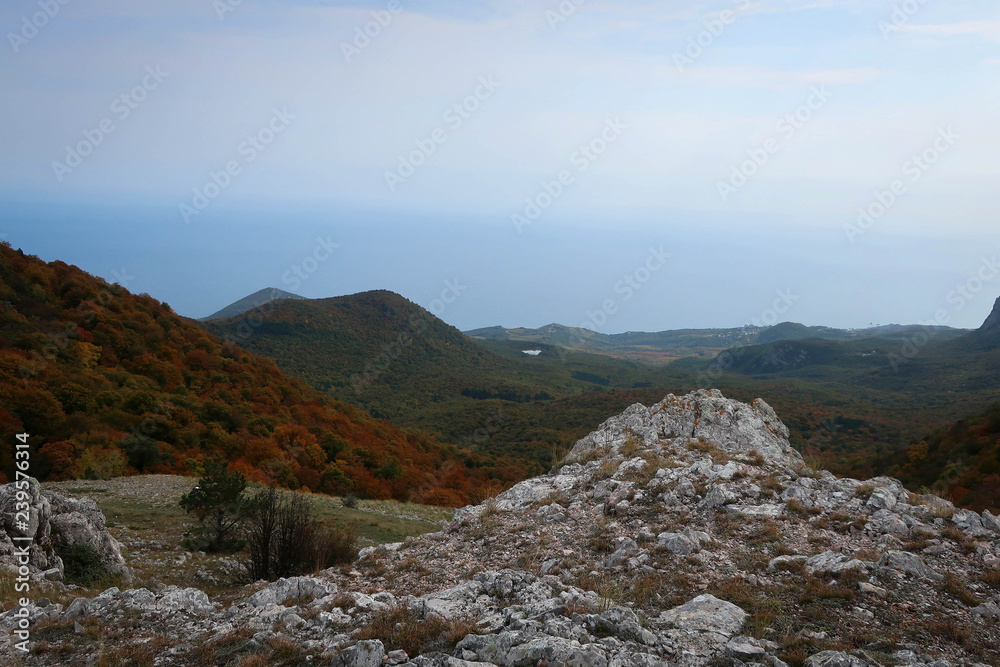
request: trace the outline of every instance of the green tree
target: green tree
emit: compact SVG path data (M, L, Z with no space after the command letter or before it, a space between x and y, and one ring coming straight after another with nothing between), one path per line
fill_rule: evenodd
M162 455L161 449L156 441L151 438L141 434L130 434L123 439L121 446L129 460L130 465L140 472L144 472L147 468L160 462Z
M237 550L243 546L235 536L246 511L246 501L243 494L248 482L241 472L229 472L226 459L220 453L204 461L204 475L200 478L197 486L181 498L180 505L187 513L196 516L200 525L194 530L194 538L188 542L190 547L211 552Z

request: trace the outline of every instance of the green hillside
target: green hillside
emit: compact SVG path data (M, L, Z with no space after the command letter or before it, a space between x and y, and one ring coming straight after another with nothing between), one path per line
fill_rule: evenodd
M475 446L485 451L529 457L538 470L617 410L636 400L629 390L648 389L656 398L680 389L689 373L651 367L606 356L580 353L549 345L506 340L473 340L401 296L384 290L334 298L304 301L280 301L241 317L205 323L206 329L255 353L271 357L287 372L303 378L313 386L399 425L420 429L452 443ZM578 400L596 391L603 399ZM528 348L541 351L536 357L523 353ZM576 422L569 414L581 415Z

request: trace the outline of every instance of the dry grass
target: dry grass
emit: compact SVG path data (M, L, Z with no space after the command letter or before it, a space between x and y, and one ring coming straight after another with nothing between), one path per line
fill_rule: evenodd
M822 510L815 507L807 507L800 501L794 498L787 501L785 507L787 513L793 516L803 517L816 516L822 514Z
M574 460L567 459L567 462L572 463L577 463L584 465L593 461L597 461L606 458L610 453L610 449L607 447L596 447L586 451L580 456Z
M596 576L586 572L577 579L576 586L584 590L594 591L601 599L599 612L604 612L613 605L634 606L653 611L672 608L690 600L694 596L693 579L682 569L675 569L665 573L654 573L625 577L602 573Z
M690 451L699 451L708 454L712 459L715 464L723 465L727 463L731 460L729 455L727 454L715 444L700 439L696 441L689 442L687 446Z
M642 437L634 433L628 433L625 443L621 446L621 454L627 459L634 458L642 448L644 441Z
M600 521L591 536L589 543L590 549L596 553L601 554L612 553L614 550L614 533L609 529L607 521Z
M749 531L746 536L746 544L753 546L765 545L780 541L781 533L780 529L777 523L770 519L763 519L756 522Z
M979 577L980 581L997 590L1000 590L1000 569L994 569L984 573Z
M953 517L956 511L954 507L942 504L934 504L929 510L929 515L933 518L939 518L949 520Z
M942 582L942 588L948 593L967 606L974 607L980 605L981 601L966 585L958 576L951 572L945 572L945 578Z
M858 584L864 576L861 570L849 570L842 573L839 578L831 583L817 577L807 576L805 583L799 595L799 601L804 604L815 601L826 600L834 601L846 604L856 599L859 594Z
M960 625L949 619L933 619L926 622L924 625L925 630L933 637L960 645L965 645L971 641L972 634L969 629Z
M709 588L708 592L717 597L737 605L750 614L744 627L744 633L759 638L764 637L767 630L781 615L784 605L779 596L775 595L775 591L769 587L750 584L747 580L740 577L734 577L717 582Z
M451 652L457 643L469 634L474 634L477 630L478 619L470 617L446 620L435 617L422 617L417 613L405 607L398 607L376 613L368 625L361 629L358 639L378 639L382 641L387 651L402 649L410 655L418 655L431 651Z
M864 528L865 522L862 517L858 517L842 512L837 512L820 517L812 524L818 528L832 531L844 534L849 534L852 529L861 530Z
M773 493L779 496L784 490L784 486L775 475L771 475L761 480L759 485L762 491L766 493Z
M877 486L871 483L866 483L859 486L855 489L855 497L866 501L871 498L872 495Z

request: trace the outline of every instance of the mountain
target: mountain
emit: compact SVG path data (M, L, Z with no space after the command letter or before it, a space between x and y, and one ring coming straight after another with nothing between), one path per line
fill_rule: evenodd
M997 384L1000 355L961 353L959 365L950 349L970 336L964 331L946 328L890 325L864 331L874 335L822 329L819 333L847 338L803 338L818 329L790 323L771 327L778 335L798 338L757 345L732 343L770 331L705 330L607 335L552 324L537 330L485 329L471 340L423 309L390 292L372 292L332 299L279 302L243 316L203 324L211 331L254 352L273 358L285 372L305 378L311 385L401 427L419 429L435 438L496 456L510 456L535 473L549 468L554 453L563 452L605 415L637 402L655 401L658 394L716 386L745 401L762 394L787 416L793 444L841 474L873 475L878 458L906 448L911 441L1000 400ZM649 359L677 355L669 365L640 363L608 354L615 344L649 352ZM675 345L671 353L662 352L666 344ZM707 355L713 345L724 351Z
M26 431L31 437L31 471L40 478L109 477L130 471L188 474L189 463L219 451L253 480L276 479L286 487L447 504L464 504L472 493L491 480L513 482L527 471L502 460L500 469L488 458L438 442L432 437L400 429L310 388L306 383L283 374L273 362L223 342L148 295L136 295L59 261L47 263L0 243L0 437L6 445L0 449L1 474L12 475L15 435ZM283 300L279 304L308 302Z
M968 332L942 327L893 327L877 337L842 340L806 339L745 346L724 351L709 363L702 374L714 385L740 396L763 393L786 416L793 432L793 443L841 474L872 474L889 469L891 458L936 429L944 428L968 415L978 413L1000 399L1000 346L989 344L990 329Z
M133 549L112 554L157 583L143 589L122 584L98 594L58 587L41 602L28 601L23 616L42 621L32 627L33 665L81 665L96 654L98 664L219 665L305 665L435 667L570 665L594 667L688 667L762 665L853 667L1000 664L1000 521L993 513L960 510L938 496L913 494L894 478L850 479L807 466L787 442L788 429L764 400L741 403L712 390L629 407L581 439L553 472L528 479L478 505L463 508L440 530L365 549L350 566L208 593L174 574L187 559L169 551L158 567ZM70 504L62 495L49 490L43 498L30 493L32 514L40 517L37 535L67 519L67 513L41 510ZM219 571L223 556L198 555L199 571ZM0 566L17 566L13 548L0 551ZM19 661L13 640L0 644L0 654ZM0 488L0 506L8 506L17 492ZM14 610L0 616L5 627L18 627ZM43 576L35 558L26 567L33 580ZM98 532L111 539L101 517Z
M467 336L484 340L512 340L553 345L570 349L642 361L655 364L670 363L677 359L692 356L713 357L723 351L734 347L783 341L812 339L853 340L872 338L902 338L924 328L919 326L887 325L865 329L847 330L785 322L769 326L750 326L726 329L691 329L654 332L629 332L617 334L602 334L588 329L567 327L555 323L538 329L490 327L468 331ZM958 337L968 332L947 327L933 327L938 337L945 338Z
M1000 335L1000 298L998 298L990 315L979 330L979 333L993 335Z
M485 340L503 340L550 345L571 350L605 355L663 365L683 356L713 356L722 350L735 345L750 342L756 332L756 328L732 329L683 330L652 333L634 332L619 334L605 334L582 328L575 328L553 323L538 329L491 327L465 332L469 337Z
M967 337L969 345L977 349L990 350L1000 348L1000 298L998 298L991 313L980 328Z
M539 472L550 467L554 451L564 451L603 415L639 400L634 390L663 391L680 387L680 378L688 375L604 356L578 353L544 343L503 340L474 340L395 292L373 291L348 296L304 301L279 301L239 317L203 323L207 330L248 350L273 358L283 370L306 380L315 387L401 426L420 429L448 442L473 446L490 453L517 456Z
M280 299L288 299L303 300L307 298L272 287L263 289L231 304L211 315L199 321L207 321L238 316L246 312Z

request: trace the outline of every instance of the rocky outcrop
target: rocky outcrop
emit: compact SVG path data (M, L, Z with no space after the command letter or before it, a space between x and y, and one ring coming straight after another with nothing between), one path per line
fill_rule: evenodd
M986 334L992 336L1000 336L1000 298L998 298L991 313L978 331L983 334Z
M581 461L596 454L603 457L621 455L624 448L641 439L644 449L658 450L662 441L680 438L702 440L715 444L727 453L735 454L755 452L772 461L801 463L801 457L788 443L789 431L766 402L758 398L750 405L726 399L719 390L702 390L685 396L668 395L664 400L648 408L639 404L633 405L620 415L607 420L598 430L579 441L568 455L568 461Z
M564 463L549 474L527 480L480 505L461 509L442 531L366 550L352 568L254 586L226 606L193 589L117 590L62 604L32 604L26 612L35 623L78 623L114 627L127 622L169 633L173 646L158 655L156 665L190 665L195 646L242 643L247 652L294 644L316 664L338 667L533 667L559 664L593 667L743 665L834 667L1000 664L1000 597L994 587L1000 578L1000 527L992 514L961 511L940 498L911 494L896 480L885 476L863 482L808 468L787 441L787 430L762 400L747 405L726 399L716 390L669 397L652 407L632 406L577 443ZM13 627L14 615L0 614L0 626ZM0 656L10 651L0 633Z
M25 543L29 544L28 559L29 577L61 582L64 575L64 565L59 553L69 547L87 547L97 555L101 566L110 575L129 580L132 575L121 554L121 546L108 532L103 514L92 499L70 497L48 491L42 491L37 480L28 477L26 487L19 490L14 482L0 487L0 508L3 530L0 534L0 569L15 573L22 564L18 552ZM29 520L25 522L19 512L27 512ZM26 502L27 509L17 506ZM30 538L30 543L18 538Z

